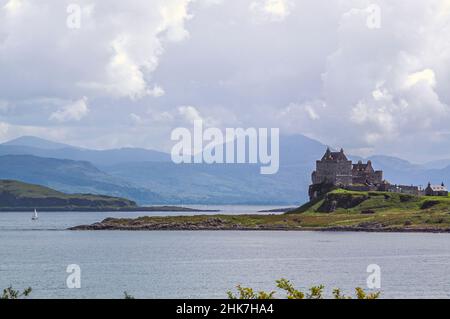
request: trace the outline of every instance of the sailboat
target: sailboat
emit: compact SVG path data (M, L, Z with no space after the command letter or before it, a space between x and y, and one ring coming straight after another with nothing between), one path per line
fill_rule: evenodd
M34 213L32 217L32 220L38 220L38 214L36 210L35 208Z

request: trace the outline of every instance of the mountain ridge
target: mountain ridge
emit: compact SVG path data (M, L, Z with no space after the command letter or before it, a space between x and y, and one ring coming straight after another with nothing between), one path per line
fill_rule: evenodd
M0 178L4 179L17 180L28 183L37 184L55 189L59 191L70 193L82 193L105 194L112 196L116 196L130 198L142 202L164 202L158 195L147 189L143 189L135 186L129 181L124 181L116 177L111 176L97 168L89 162L37 157L32 155L6 155L0 157Z
M130 198L141 204L215 204L296 205L308 199L308 188L315 165L315 161L321 158L326 148L324 144L304 136L280 137L280 169L277 174L264 176L259 174L259 165L239 164L184 164L178 165L171 162L169 154L149 150L128 148L100 151L75 148L61 143L56 143L57 147L63 146L67 148L55 148L53 144L47 145L47 149L36 148L30 143L30 139L18 139L24 145L12 145L15 141L0 144L0 178L11 178L41 184L69 193L78 192L104 193L110 195ZM450 182L450 168L431 169L396 157L381 155L375 155L365 159L361 157L348 155L349 159L354 161L371 159L375 168L383 170L385 179L394 184L415 185L425 185L429 182L435 183ZM14 160L5 156L20 156ZM22 156L35 156L30 158ZM64 160L74 161L69 163Z

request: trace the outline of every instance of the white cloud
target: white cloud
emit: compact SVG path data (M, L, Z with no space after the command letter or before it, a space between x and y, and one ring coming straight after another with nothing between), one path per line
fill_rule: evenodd
M147 90L148 95L150 95L154 97L160 97L164 95L165 93L164 89L158 85L156 85L151 89Z
M9 12L10 14L14 14L21 10L23 6L23 0L9 0L4 6L3 8Z
M183 117L184 117L186 121L193 123L195 121L203 121L203 119L200 115L200 114L196 108L192 106L180 106L178 109L179 114Z
M55 112L51 114L49 119L53 121L60 122L79 121L86 116L89 112L89 108L87 103L87 99L88 98L84 97L76 101L65 106L64 106Z
M321 125L306 122L302 129L330 144L342 145L348 148L365 150L369 149L391 153L403 152L411 154L408 148L417 143L429 145L430 137L437 132L450 131L447 124L450 119L449 97L445 92L450 73L450 39L443 30L450 30L450 19L441 17L440 0L429 2L411 1L406 4L395 3L390 1L379 1L383 22L381 29L371 29L366 27L367 12L363 9L370 4L366 1L343 1L343 13L338 31L338 41L336 49L328 55L325 71L322 76L322 101L328 107L315 109ZM398 15L405 10L408 12L407 16Z
M170 119L174 125L179 126L186 126L191 127L195 121L202 121L205 127L220 127L222 123L215 118L217 117L202 114L197 107L193 106L181 106L177 108L177 112L169 116L166 112L162 113L163 117L165 114L165 118Z
M256 21L283 21L286 17L290 15L293 4L292 0L257 0L250 3L249 9L256 19Z
M56 4L50 0L37 1L29 0L9 0L0 10L0 30L5 39L0 46L2 77L0 84L10 92L11 98L24 98L24 94L47 96L75 95L125 97L137 99L147 96L160 96L164 93L161 87L152 83L151 75L158 66L160 56L164 51L163 42L180 41L187 38L188 34L184 27L185 21L190 18L187 7L191 0L151 0L147 1L131 0L124 5L121 0L114 0L98 2L94 5L88 0L81 0L77 2L82 9L80 29L70 29L65 24L67 17L66 8L70 1L61 1Z
M405 85L406 88L409 89L418 83L423 81L425 84L429 86L434 88L436 84L436 78L435 73L433 70L429 69L425 69L425 70L411 74L407 77Z

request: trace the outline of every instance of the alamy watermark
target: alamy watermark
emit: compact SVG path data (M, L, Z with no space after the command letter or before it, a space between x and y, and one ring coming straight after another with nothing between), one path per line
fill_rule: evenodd
M66 271L69 274L66 280L66 282L67 288L72 289L80 289L81 287L81 267L76 264L72 264L67 266Z
M173 147L171 153L172 161L177 164L203 164L261 164L260 173L266 175L276 174L279 169L279 128L271 128L269 133L269 129L265 128L249 128L245 129L241 128L226 128L224 134L219 128L208 128L204 129L203 121L198 120L194 122L193 132L187 128L177 128L172 131L171 137L172 141L178 141Z
M381 8L380 6L376 4L372 4L365 10L368 12L368 16L366 22L367 27L370 29L380 29L381 27Z
M379 265L375 264L371 264L370 266L369 264L366 270L368 274L369 272L370 274L367 278L366 283L368 288L371 289L380 289L381 287L381 268Z
M68 16L66 20L66 24L69 29L80 29L81 27L81 23L82 9L80 5L74 3L67 6L67 12Z

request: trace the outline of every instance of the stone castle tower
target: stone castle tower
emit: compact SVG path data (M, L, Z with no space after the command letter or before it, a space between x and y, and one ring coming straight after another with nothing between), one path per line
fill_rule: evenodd
M338 152L332 152L329 147L327 150L323 156L322 159L316 162L316 169L312 174L312 184L329 184L337 186L364 185L380 185L383 181L383 171L375 171L370 160L366 164L361 161L354 165L345 155L343 148Z
M316 170L312 174L312 184L321 184L323 183L335 185L343 185L341 186L351 185L353 180L352 169L352 162L348 160L342 148L340 152L332 152L328 147L326 151L321 160L316 161Z

